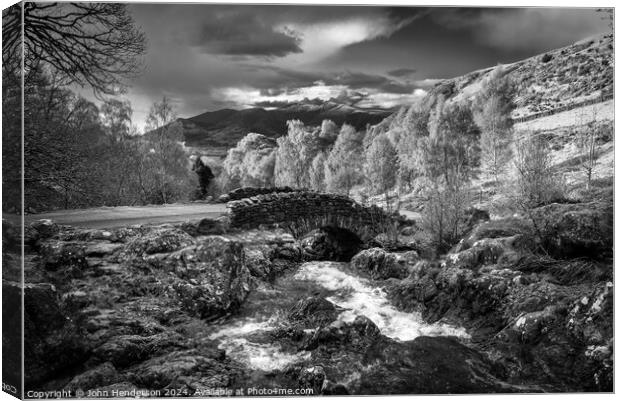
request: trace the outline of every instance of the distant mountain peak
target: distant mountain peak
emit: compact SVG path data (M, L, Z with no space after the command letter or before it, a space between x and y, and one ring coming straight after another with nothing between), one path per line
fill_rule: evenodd
M320 126L323 120L330 119L339 125L347 123L359 129L365 129L367 124L376 124L389 115L393 111L375 108L367 109L341 103L336 99L325 100L317 99L304 99L296 102L280 101L262 102L251 108L237 110L233 109L224 109L206 112L192 117L179 119L184 128L184 134L187 146L201 148L216 148L224 150L234 147L238 141L250 132L256 132L271 138L276 138L287 134L286 121L295 119L300 120L307 125Z

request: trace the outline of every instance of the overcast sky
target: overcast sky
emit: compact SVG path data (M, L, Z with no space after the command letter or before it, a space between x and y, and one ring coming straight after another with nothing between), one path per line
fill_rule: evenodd
M166 95L173 99L181 117L189 117L203 112L225 108L242 108L317 97L324 99L337 96L343 101L363 107L391 107L409 102L433 84L433 79L448 78L500 63L509 63L607 31L607 24L594 9L522 8L491 9L328 6L282 6L183 4L131 4L130 8L136 22L146 34L149 46L143 74L132 82L127 96L134 106L134 122L141 127L150 103Z

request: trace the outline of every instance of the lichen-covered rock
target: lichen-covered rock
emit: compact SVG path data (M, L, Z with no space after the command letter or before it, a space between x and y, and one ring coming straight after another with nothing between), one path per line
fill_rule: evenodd
M58 225L51 220L47 219L42 219L33 222L25 228L24 239L25 244L33 247L37 246L39 241L43 241L52 237L59 233L60 229Z
M68 242L53 240L49 240L41 244L39 252L41 266L48 271L57 271L61 273L66 277L80 277L84 270L88 268L85 251L85 244L78 242Z
M507 291L513 283L513 278L519 274L508 269L498 269L478 274L469 269L445 268L439 271L434 281L437 288L437 293L425 306L423 313L424 318L433 322L442 318L457 319L457 321L476 322L490 328L500 329L504 321L500 310Z
M581 348L582 356L579 360L583 362L580 376L585 382L589 388L595 391L610 391L613 387L613 367L614 363L613 350L613 283L607 282L599 285L587 295L572 304L568 313L566 327L575 338L585 346Z
M521 235L516 235L511 237L493 238L486 238L478 240L471 245L471 247L457 253L451 253L447 255L444 264L445 267L451 267L472 269L476 269L482 266L491 264L508 265L512 264L519 260L520 256L523 252L532 250L535 246L533 241L528 237Z
M532 224L524 219L516 218L506 218L495 220L487 221L479 224L464 238L455 246L451 253L457 253L470 248L476 242L482 239L489 239L507 237L512 237L516 235L524 235L522 236L533 238L534 234Z
M181 279L174 283L173 287L179 298L184 309L203 318L213 318L221 316L238 308L245 299L250 291L252 285L250 273L246 265L244 248L242 244L220 236L204 237L199 245L193 245L170 254L159 261L160 266Z
M533 283L527 286L517 286L511 289L505 302L504 315L509 324L496 335L500 352L503 356L497 360L507 368L511 377L532 377L543 374L546 382L581 389L585 391L611 391L610 368L612 359L605 351L613 338L610 321L612 314L611 307L605 305L609 292L604 284L592 291L585 286L564 286L551 284L543 281ZM517 365L513 365L514 355L521 355L521 362ZM589 314L594 310L601 314L594 318ZM592 352L597 349L602 352Z
M153 230L141 236L137 236L129 241L119 255L119 260L129 260L135 258L142 258L147 255L172 252L191 245L195 242L194 238L182 230L174 228L162 228Z
M292 262L298 262L302 261L303 257L303 252L301 248L298 243L283 243L275 246L272 250L269 256L270 260L280 260Z
M177 225L178 228L192 236L195 237L203 235L220 235L226 233L228 226L228 221L226 217L221 217L216 219L210 218L204 218L197 222L185 222Z
M334 321L338 314L338 312L334 304L321 297L316 297L312 296L298 301L289 312L288 316L291 321L304 323L314 327Z
M354 256L350 263L351 267L361 272L370 275L371 279L404 278L408 276L411 268L419 258L417 252L413 251L398 253L387 252L380 248L373 248L362 251Z
M550 252L557 256L568 257L590 256L597 258L611 256L613 244L613 204L602 202L592 202L588 203L562 204L556 203L532 210L532 215L543 236L544 244Z
M196 225L196 230L199 235L217 235L225 233L226 229L225 221L221 219L214 219L204 218Z
M322 346L331 348L337 345L346 344L346 347L352 349L364 349L381 335L379 329L374 322L364 316L357 316L353 322L345 322L338 320L333 322L329 325L318 329L308 338L304 342L303 349L308 350L312 350Z
M540 382L560 389L570 388L588 391L609 391L612 387L610 368L613 364L610 344L613 338L611 327L613 285L594 281L570 280L556 280L547 267L529 269L528 264L538 262L528 259L515 264L507 263L507 269L495 263L472 270L469 265L458 267L445 265L439 269L428 263L420 262L413 267L408 279L391 281L386 288L389 296L398 307L408 310L420 310L426 321L433 322L440 320L457 323L468 328L476 341L485 344L485 349L510 380ZM459 254L465 254L476 249L475 245ZM551 266L564 263L556 260Z
M410 277L388 286L389 295L395 304L402 309L411 311L417 309L418 305L429 301L438 294L438 290L434 280L427 276L425 276L419 280L415 280Z
M268 246L264 246L245 247L245 263L251 275L257 278L268 278L272 273L273 264L270 259L265 255L272 251Z

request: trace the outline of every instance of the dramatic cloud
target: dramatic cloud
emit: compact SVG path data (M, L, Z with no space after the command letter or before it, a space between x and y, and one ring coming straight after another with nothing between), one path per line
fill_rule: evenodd
M275 95L288 91L315 85L332 86L343 86L350 89L373 89L401 94L406 93L410 93L420 86L407 82L402 82L388 78L382 75L348 71L336 72L316 72L297 70L279 67L271 65L247 65L244 67L251 71L261 71L265 74L265 78L255 84L257 88L262 89L262 94L267 94L266 90L273 90Z
M189 117L208 110L254 107L262 102L293 102L305 99L335 100L360 107L393 107L415 101L437 82L437 78L447 78L497 64L512 62L608 30L607 25L593 9L487 9L391 7L177 4L130 4L135 20L148 37L149 46L144 73L132 81L127 97L133 103L135 123L142 125L151 103L165 95L173 99L181 117Z
M196 43L205 53L228 55L255 56L273 56L282 57L292 53L301 53L302 49L298 46L301 41L291 30L284 27L277 29L269 21L265 21L259 14L238 13L234 11L221 14L211 14L202 24L199 37Z
M395 18L391 15L378 13L373 16L354 16L345 18L341 20L309 23L292 23L288 25L293 31L298 32L302 40L301 46L304 53L314 59L322 59L349 45L379 38L388 38L395 32L414 21L418 16L412 16L405 18Z

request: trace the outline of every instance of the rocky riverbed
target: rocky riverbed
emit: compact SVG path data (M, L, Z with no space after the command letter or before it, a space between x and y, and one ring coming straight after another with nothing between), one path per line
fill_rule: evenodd
M613 356L612 207L607 203L552 204L532 211L539 224L534 227L526 217L481 222L442 260L424 260L415 249L394 252L346 240L338 244L338 230L315 233L298 241L280 228L228 232L223 222L206 219L197 224L126 227L112 230L78 229L45 221L33 222L25 232L26 390L90 390L105 394L117 390L157 390L159 395L208 394L216 389L243 390L246 396L249 388L300 389L301 394L391 394L574 391L612 391ZM16 228L3 221L3 292L18 295L19 268ZM18 317L5 316L5 324L19 324Z

